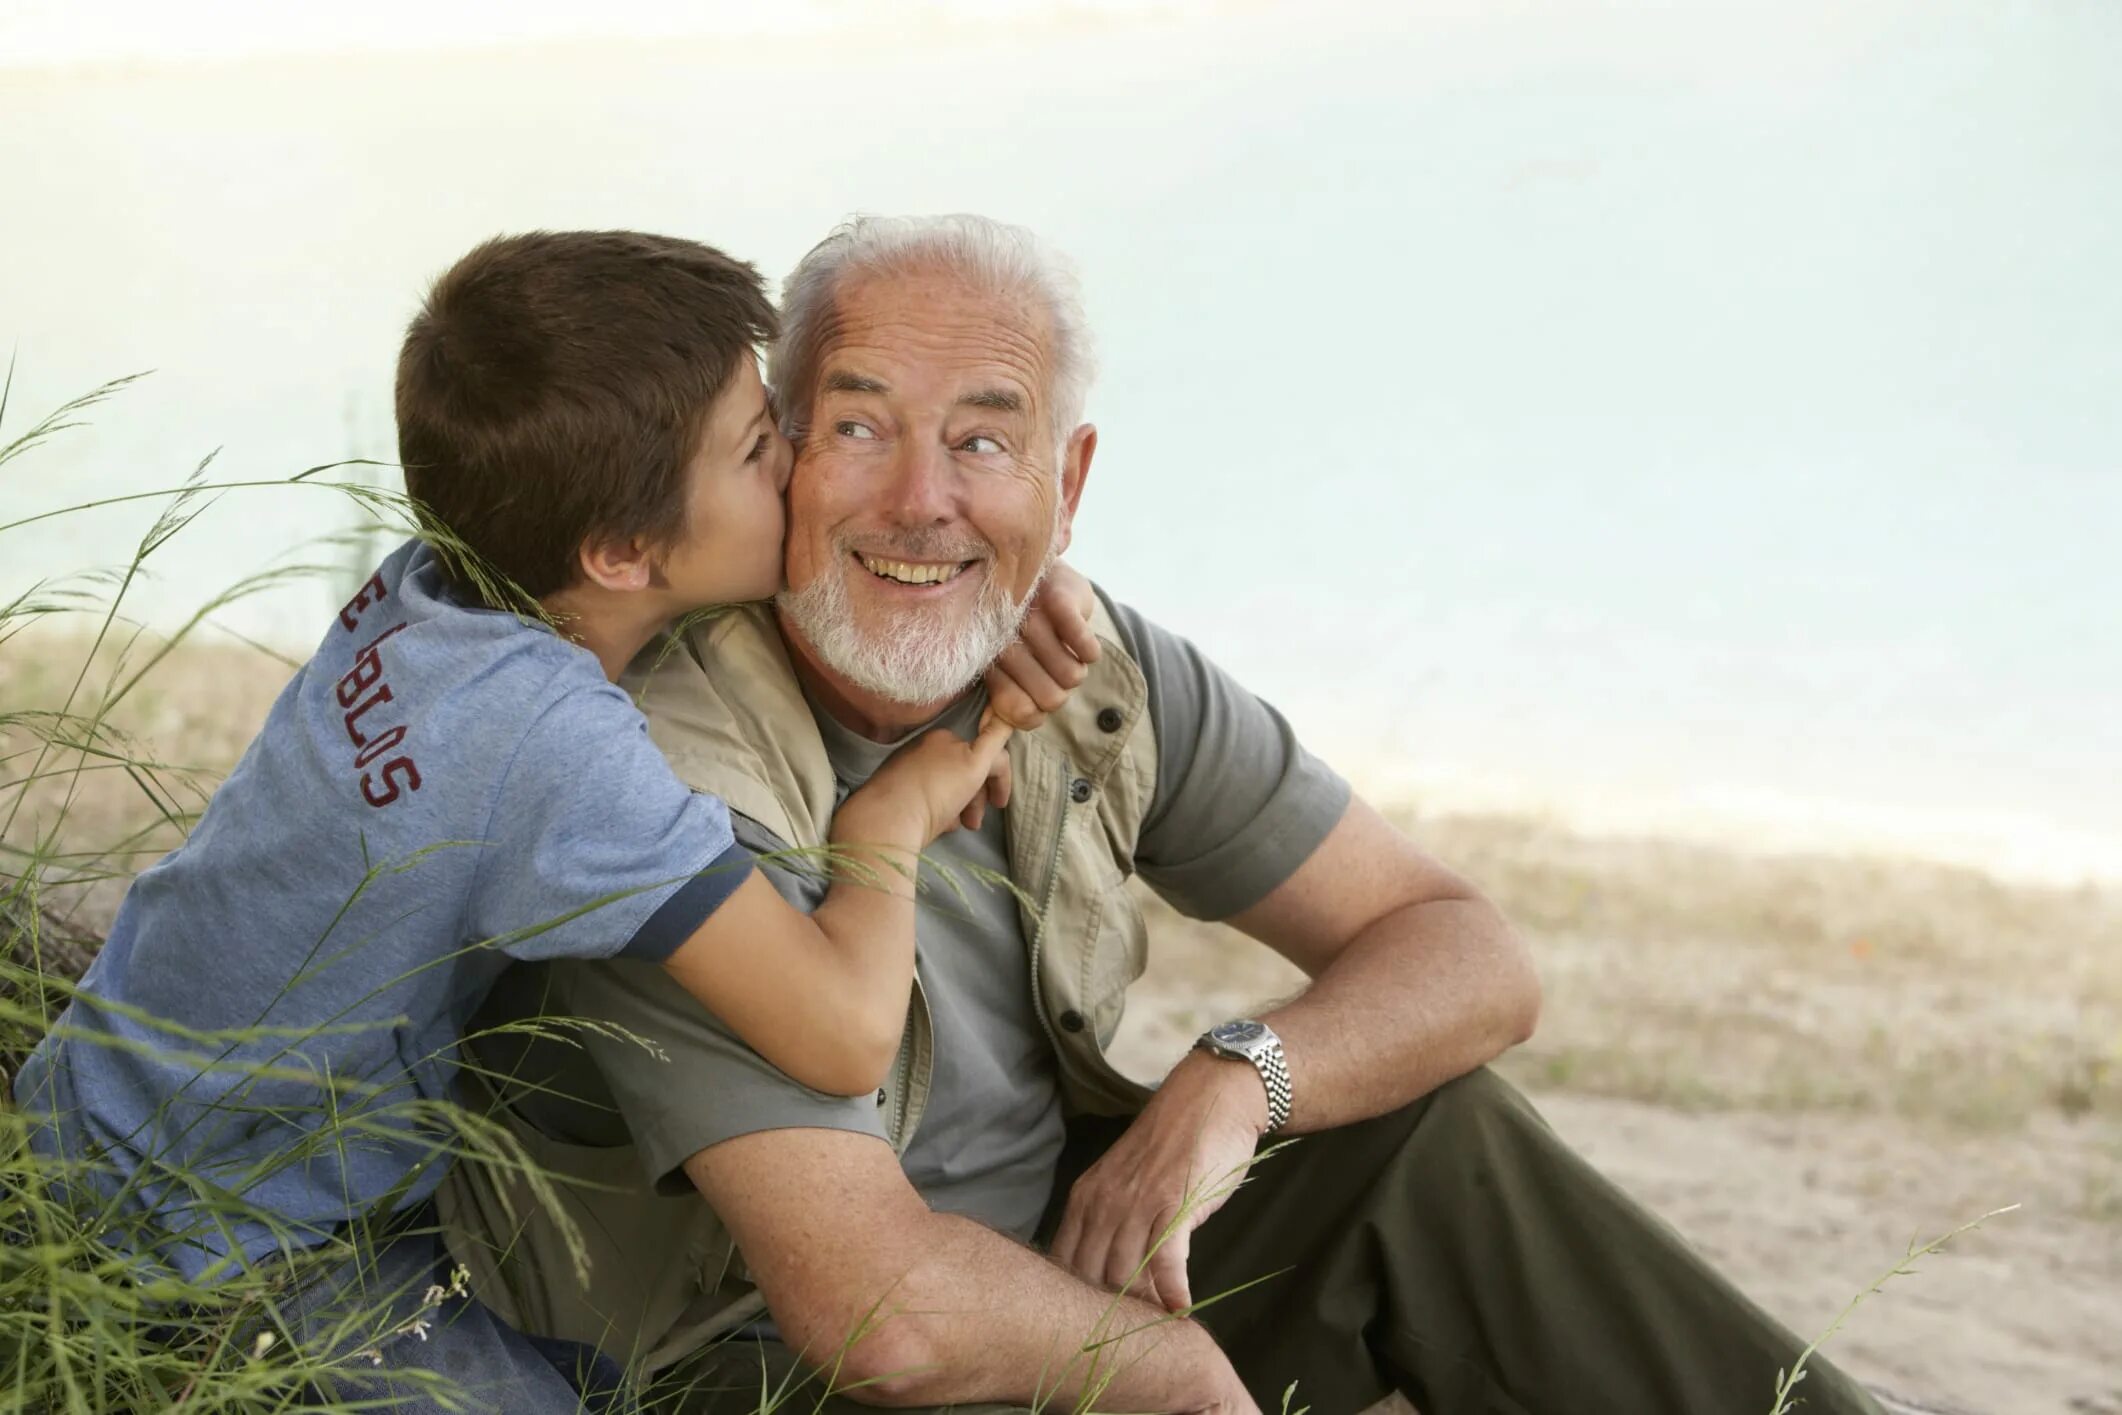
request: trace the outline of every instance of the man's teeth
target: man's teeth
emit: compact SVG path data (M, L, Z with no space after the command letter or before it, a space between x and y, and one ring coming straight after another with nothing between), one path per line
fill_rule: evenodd
M965 562L942 564L919 564L857 554L861 562L873 574L903 583L917 585L939 583L955 578L965 567Z

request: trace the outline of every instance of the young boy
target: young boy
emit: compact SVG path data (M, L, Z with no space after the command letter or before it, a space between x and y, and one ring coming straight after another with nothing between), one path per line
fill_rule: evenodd
M775 322L754 270L697 243L630 233L544 233L489 241L440 279L404 340L396 393L407 488L438 521L440 547L415 541L394 552L337 616L183 846L136 879L77 1001L23 1069L18 1096L49 1121L39 1144L101 1166L97 1190L124 1216L117 1239L196 1282L322 1241L365 1212L418 1207L446 1164L437 1114L450 1093L459 1029L509 959L626 956L657 960L766 1057L814 1088L855 1095L877 1087L897 1049L913 967L912 861L936 836L1006 798L1006 722L995 718L972 743L938 732L908 748L837 812L832 840L854 865L812 916L788 906L734 843L725 806L678 783L616 679L630 660L686 611L767 597L780 587L788 447L778 432L755 361ZM390 1360L479 1376L486 1398L518 1411L577 1399L526 1341L469 1303L433 1341L393 1343ZM1041 600L1061 639L1093 655L1074 579ZM423 1287L440 1254L430 1237L391 1248L391 1272ZM337 1300L332 1282L294 1318Z

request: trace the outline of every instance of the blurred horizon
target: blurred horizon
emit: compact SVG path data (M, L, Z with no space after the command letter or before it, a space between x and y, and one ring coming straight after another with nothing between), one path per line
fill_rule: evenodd
M888 18L858 0L782 0L765 7L748 0L611 0L592 8L567 0L518 0L503 10L471 0L374 0L360 7L294 8L267 0L214 0L173 5L152 0L109 0L90 11L62 0L17 0L10 13L0 14L0 68L69 70L237 62L268 59L476 51L583 41L820 37L910 38L923 27L977 21L984 32L1026 27L1078 27L1161 19L1194 19L1267 6L1268 0L913 0L893 7Z
M2104 5L1715 0L1675 14L1624 5L1265 3L929 3L884 19L854 4L517 6L506 12L395 0L353 11L30 2L0 17L0 165L14 218L0 236L0 330L17 358L9 428L117 374L162 370L0 480L0 518L175 483L214 447L222 477L277 476L347 456L390 459L389 378L397 337L425 282L483 236L536 226L639 226L711 240L778 276L849 211L977 210L1034 227L1081 264L1104 367L1090 405L1102 439L1071 558L1115 593L1201 643L1364 788L1446 808L1549 810L1597 829L1695 834L1777 849L1892 849L2052 881L2122 878L2122 269L2122 89L2108 81L2122 10ZM231 498L160 554L150 617L167 626L232 579L323 530L314 496ZM0 590L121 558L153 513L135 505L11 534L0 546ZM231 629L305 650L329 607L323 589L240 607Z

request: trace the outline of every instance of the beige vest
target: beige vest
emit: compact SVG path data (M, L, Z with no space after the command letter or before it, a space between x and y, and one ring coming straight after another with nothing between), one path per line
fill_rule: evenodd
M1085 684L1037 732L1016 734L1009 745L1014 792L1004 819L1037 1010L1058 1058L1064 1102L1073 1113L1128 1114L1140 1108L1149 1091L1116 1071L1104 1054L1121 1021L1126 991L1146 962L1145 924L1125 884L1157 774L1145 681L1101 603L1092 618L1104 651ZM534 1164L588 1181L542 1198L514 1174L460 1164L438 1194L457 1257L471 1267L479 1295L515 1325L535 1333L597 1343L661 1368L762 1310L720 1223L696 1195L660 1196L644 1186L631 1148L602 1149L558 1144L505 1113L503 1118ZM716 795L796 848L825 845L836 792L827 752L769 613L748 608L727 613L644 655L625 680L650 720L650 734L688 786ZM933 1063L932 1023L917 982L892 1083L886 1133L903 1153L928 1099ZM570 1251L548 1209L565 1210L588 1251ZM588 1285L573 1281L577 1256L588 1264ZM476 1079L467 1079L475 1103L488 1099Z

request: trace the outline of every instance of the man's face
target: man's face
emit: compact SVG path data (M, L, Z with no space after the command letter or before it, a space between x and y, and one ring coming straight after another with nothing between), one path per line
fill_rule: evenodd
M862 277L840 292L823 340L810 408L796 410L806 430L791 478L785 611L828 666L869 690L905 704L941 701L960 692L1014 636L1025 606L1053 557L1063 548L1094 440L1086 427L1058 457L1053 434L1048 316L1033 302L976 292L945 272Z

